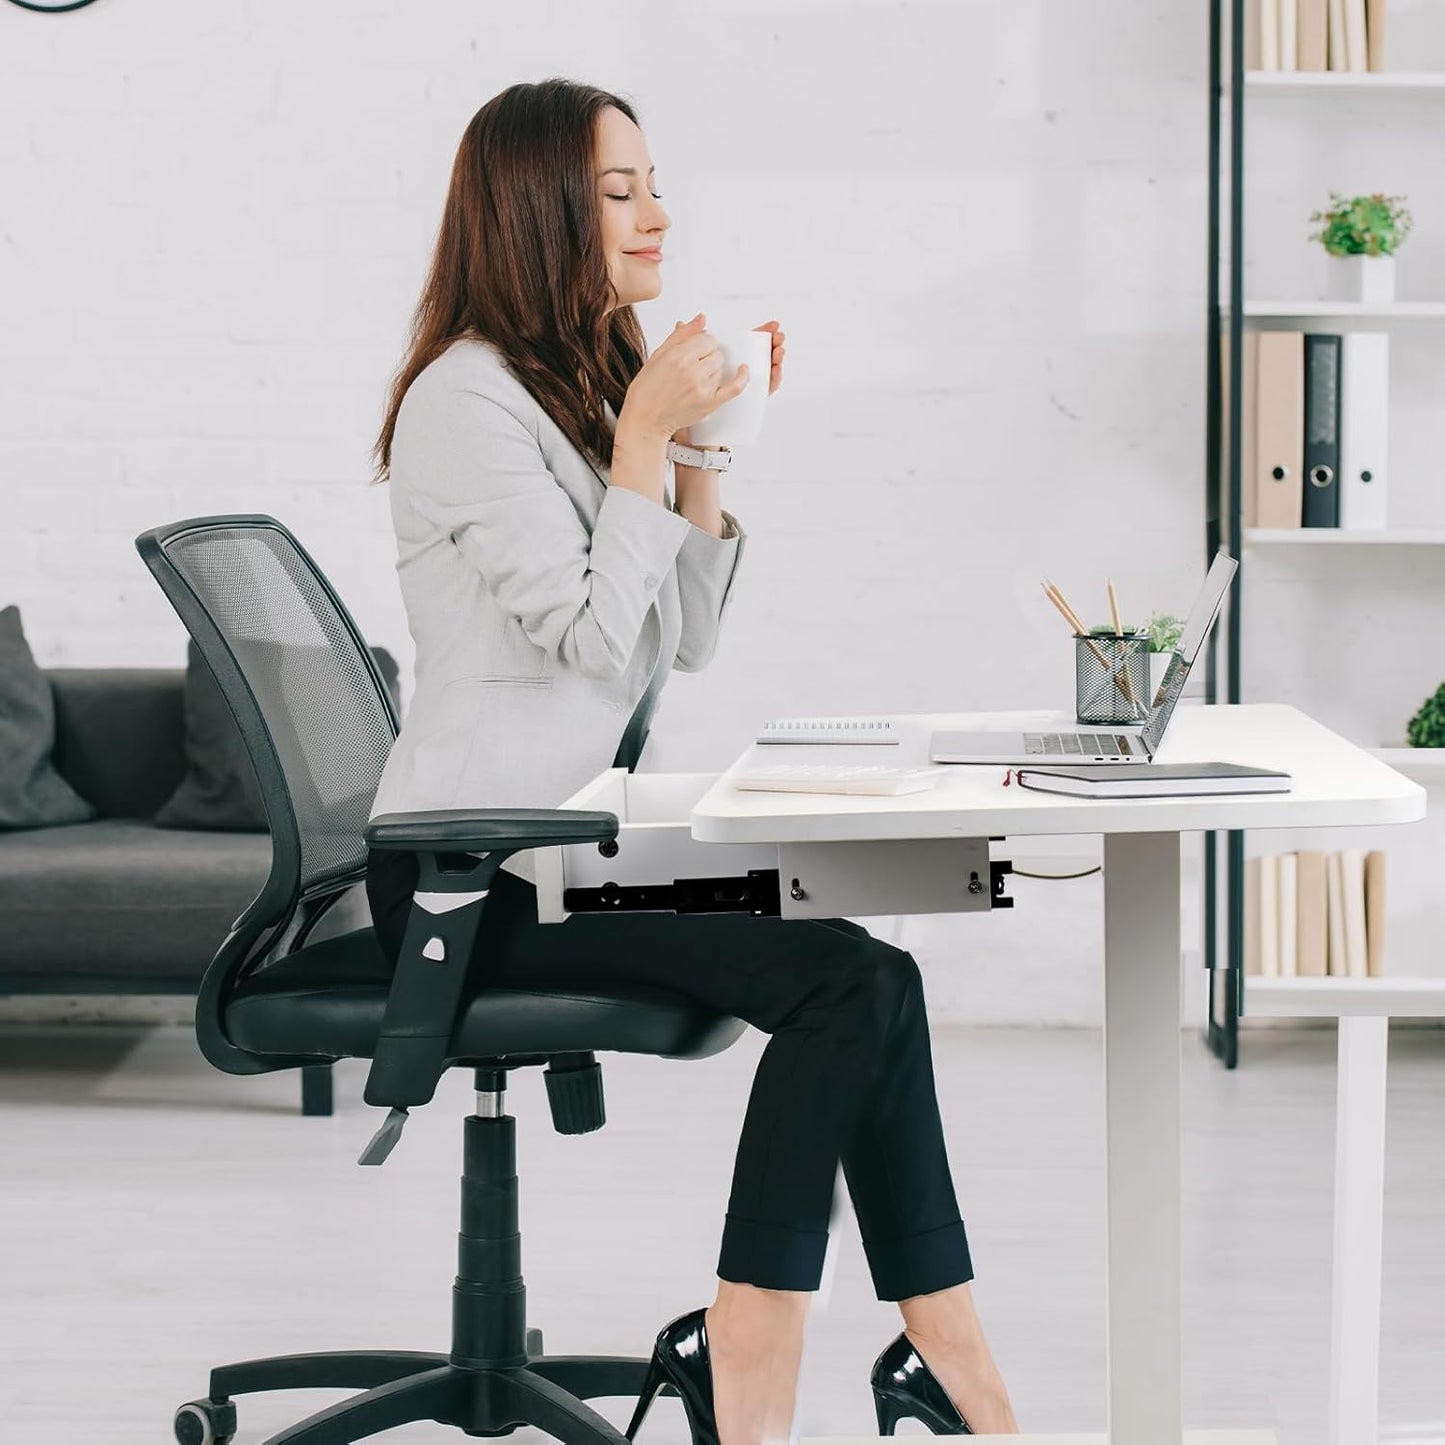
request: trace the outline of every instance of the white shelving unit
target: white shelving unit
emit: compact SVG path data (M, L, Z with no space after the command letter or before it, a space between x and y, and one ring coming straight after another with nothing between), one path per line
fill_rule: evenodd
M1311 298L1307 299L1251 300L1244 303L1245 320L1272 320L1303 323L1313 321L1351 321L1386 322L1398 320L1445 320L1445 301L1397 301L1386 303L1353 302Z
M1331 94L1343 92L1353 95L1375 92L1391 94L1445 91L1445 72L1304 72L1250 71L1245 74L1246 94L1291 96Z
M1418 748L1407 746L1389 746L1369 749L1373 756L1399 771L1413 777L1445 773L1445 748Z
M1324 527L1302 527L1282 529L1245 529L1244 540L1247 546L1305 545L1344 546L1392 545L1397 546L1437 546L1445 544L1445 529L1400 529L1348 530Z

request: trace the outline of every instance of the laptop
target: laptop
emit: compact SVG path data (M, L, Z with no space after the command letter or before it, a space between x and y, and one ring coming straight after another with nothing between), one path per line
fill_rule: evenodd
M1193 666L1213 626L1239 564L1222 549L1217 552L1144 723L1139 725L1071 726L1052 732L993 732L941 729L933 733L930 743L930 761L945 763L981 763L1026 764L1048 759L1079 765L1152 762Z

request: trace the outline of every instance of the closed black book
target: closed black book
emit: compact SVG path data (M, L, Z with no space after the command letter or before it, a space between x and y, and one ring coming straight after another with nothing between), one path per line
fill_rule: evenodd
M1340 394L1342 338L1338 335L1307 333L1304 337L1305 400L1304 405L1304 476L1302 520L1305 527L1339 527L1340 518Z
M1290 791L1291 775L1274 770L1220 762L1203 762L1187 764L1110 764L1102 765L1026 766L1018 771L1020 785L1037 790L1094 798L1183 796Z

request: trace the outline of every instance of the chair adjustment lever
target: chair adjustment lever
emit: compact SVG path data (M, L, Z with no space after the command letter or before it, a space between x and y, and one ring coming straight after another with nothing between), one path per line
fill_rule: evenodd
M363 1151L358 1160L359 1165L380 1165L384 1162L401 1136L402 1131L409 1117L408 1109L393 1106L389 1112L386 1119Z

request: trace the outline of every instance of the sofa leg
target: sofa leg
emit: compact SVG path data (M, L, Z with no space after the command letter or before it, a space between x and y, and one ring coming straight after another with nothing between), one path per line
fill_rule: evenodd
M304 1116L330 1116L333 1112L333 1088L332 1065L303 1066L301 1070L302 1086L302 1112Z

